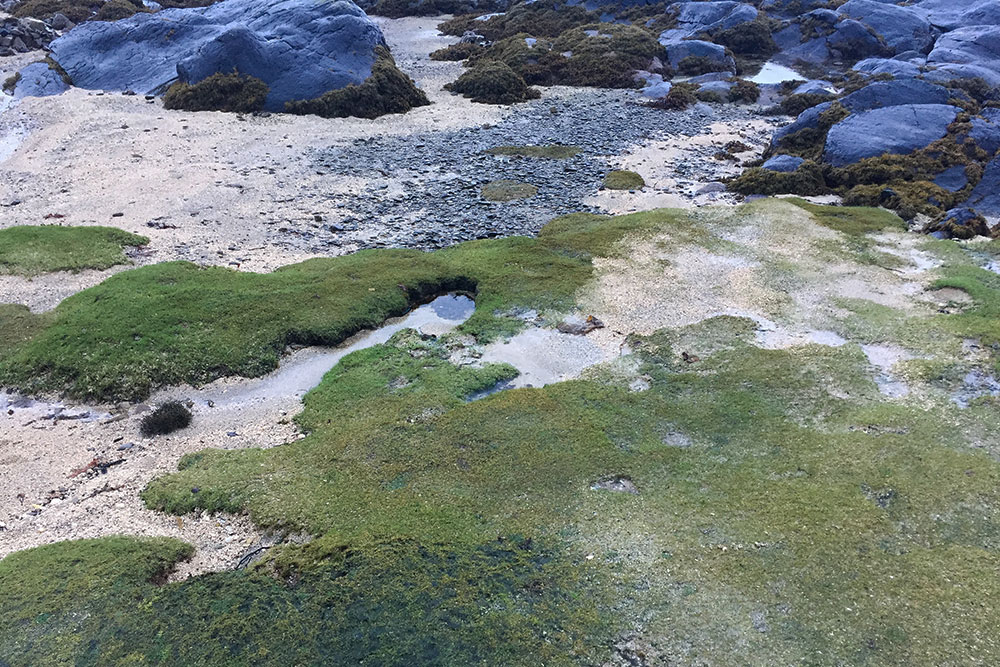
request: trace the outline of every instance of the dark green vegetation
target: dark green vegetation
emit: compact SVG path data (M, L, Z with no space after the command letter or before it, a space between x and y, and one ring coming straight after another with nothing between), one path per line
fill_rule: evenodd
M817 223L851 236L859 236L869 233L892 229L903 231L907 228L902 219L894 213L883 209L875 208L840 206L827 206L814 204L800 198L788 198L787 201L809 212Z
M192 414L183 404L177 401L170 401L160 406L142 419L140 430L144 436L164 435L188 427L192 420Z
M104 269L129 262L123 251L124 247L146 245L150 239L115 228L98 226L82 227L46 226L16 226L0 230L0 273L11 273L31 276L54 271L77 271L85 269Z
M496 60L482 60L460 76L456 81L445 85L445 89L472 99L473 102L492 104L512 104L539 98L540 92L528 86L523 77L504 63Z
M21 18L31 17L43 20L51 19L56 13L61 13L74 23L79 23L89 20L114 21L131 16L138 12L149 12L140 0L111 0L104 2L97 0L23 0L14 6L11 13L15 16Z
M614 88L632 88L638 85L633 75L636 70L650 68L654 58L665 60L665 52L654 36L644 29L622 25L600 23L584 25L567 30L554 39L533 37L527 33L520 33L495 42L480 54L469 59L470 64L491 60L501 61L523 77L529 85L554 85L591 86Z
M608 173L605 178L603 185L606 189L621 190L629 190L640 189L645 186L645 181L638 173L626 170L616 170Z
M473 42L460 42L437 50L431 53L429 57L433 60L444 61L460 61L481 53L484 49L483 45Z
M647 106L672 111L682 111L694 105L699 101L696 94L698 87L697 85L685 82L672 85L667 95L660 99L650 102Z
M552 159L566 159L577 156L581 151L581 148L577 146L555 145L546 145L542 146L501 146L489 149L485 151L487 154L500 156L513 156Z
M526 183L510 180L498 180L483 185L481 189L481 194L483 198L492 201L503 202L533 197L537 194L538 190L536 186Z
M177 542L113 538L51 545L0 560L0 659L12 665L51 663L497 665L640 663L768 664L994 664L1000 651L992 632L1000 621L1000 478L997 398L983 397L963 410L945 401L888 401L878 392L869 363L857 344L767 350L752 346L759 326L749 319L720 315L686 327L628 337L637 373L650 388L635 392L610 369L579 380L466 400L514 374L509 366L457 367L449 361L454 338L428 339L404 330L384 345L347 355L306 398L297 420L307 437L271 449L207 450L183 457L177 472L152 481L142 496L149 506L177 514L195 510L246 512L261 526L314 534L311 544L275 546L257 567L158 586L169 566L190 552ZM679 211L656 211L612 218L581 214L555 219L537 238L473 242L424 256L431 274L453 270L478 284L477 307L470 331L496 330L497 312L569 302L589 277L591 256L629 256L622 238L699 238L704 221ZM961 289L973 300L962 312L910 314L858 299L850 323L874 342L893 340L898 331L919 330L937 347L976 337L995 361L1000 359L1000 277L979 268L954 243L928 243L944 262L938 286ZM279 274L310 272L339 278L308 286L289 282L280 296L301 303L357 281L361 297L384 284L362 267L375 264L387 286L421 271L420 253L375 251L333 260L312 261L254 279L256 291L275 292ZM793 200L805 215L854 239L901 223L886 211L820 207ZM764 201L733 215L779 214L789 206ZM639 493L620 493L599 487L608 479L628 479ZM213 293L178 280L173 292ZM256 310L256 318L281 318L285 312Z
M397 68L387 48L378 45L376 49L376 57L370 76L358 85L350 85L342 89L328 92L317 99L286 102L285 112L297 114L313 114L323 117L332 118L352 116L364 118L374 118L391 113L403 113L414 108L431 104L424 93L412 80Z
M164 108L192 111L254 112L262 109L270 89L261 79L234 72L229 74L216 73L195 84L180 82L173 84L166 92L163 97Z

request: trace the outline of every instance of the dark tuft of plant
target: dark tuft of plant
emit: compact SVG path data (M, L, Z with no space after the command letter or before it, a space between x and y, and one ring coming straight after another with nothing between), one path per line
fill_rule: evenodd
M473 102L495 104L512 104L540 97L540 93L535 89L528 86L523 78L505 63L493 60L485 60L461 75L456 81L446 85L445 89L471 98Z
M171 401L163 404L151 413L142 419L140 429L144 436L164 435L189 426L192 420L192 414L184 405L176 401Z
M738 103L753 104L758 101L761 93L759 85L751 81L743 79L733 79L734 85L728 95L731 102Z
M431 60L444 61L459 61L464 60L483 51L485 47L475 42L460 42L437 50L433 52L429 56Z
M722 71L727 71L727 67L719 64L708 57L704 56L687 56L678 62L677 67L677 72L682 75L689 76L698 76L704 74Z
M216 73L197 83L191 84L180 82L174 84L168 89L163 98L164 108L192 111L219 111L248 113L262 109L269 91L267 84L255 77L243 75L235 71L229 74Z
M786 115L797 116L806 110L822 103L830 101L837 97L834 95L828 95L816 93L803 93L799 94L794 94L781 101L781 109Z
M129 17L137 13L147 13L151 11L140 3L137 4L129 0L109 0L100 7L93 20L104 21L115 21Z
M680 111L685 110L699 101L696 95L697 86L693 84L683 83L673 84L667 96L649 103L649 107L666 110L676 110Z
M330 91L316 99L287 102L284 111L295 114L313 114L328 118L336 118L352 116L371 119L390 113L404 113L416 107L429 105L430 101L409 77L398 69L388 49L379 45L375 50L376 57L370 76L360 84L347 86L343 89Z

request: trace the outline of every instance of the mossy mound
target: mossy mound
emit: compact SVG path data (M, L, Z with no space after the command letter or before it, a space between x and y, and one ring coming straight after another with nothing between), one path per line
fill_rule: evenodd
M520 199L524 199L532 197L536 195L539 189L536 186L526 183L510 180L498 180L483 185L481 189L481 196L489 201L504 202Z
M599 23L600 13L586 11L583 7L563 5L555 7L540 3L517 3L506 12L495 15L484 21L479 20L483 13L466 14L454 17L440 24L437 28L444 34L460 37L468 31L483 35L486 40L494 42L521 34L528 34L540 37L554 38L571 29L585 25Z
M528 86L523 78L506 64L495 60L483 60L464 73L455 81L446 85L445 89L472 99L472 102L492 104L513 104L539 98L540 92Z
M735 103L754 104L758 102L761 92L760 86L754 82L744 79L732 79L733 85L728 94L729 100Z
M582 149L578 146L552 145L544 146L501 146L489 149L483 152L491 155L504 156L514 156L538 158L553 159L566 159L574 157L580 153Z
M142 419L140 429L144 436L165 435L189 426L192 420L192 415L188 408L178 401L170 401L160 406Z
M151 11L140 2L133 2L130 0L109 0L103 3L95 16L93 20L104 21L115 21L130 17L137 13L147 13Z
M105 2L98 0L23 0L13 6L11 14L20 18L36 18L42 20L49 20L57 13L62 14L75 24L90 20L113 21L129 17L137 13L150 11L138 0L109 0Z
M295 114L314 114L322 117L335 118L351 116L370 119L392 113L404 113L414 108L431 104L426 95L412 80L397 68L391 55L386 47L378 46L376 50L376 56L371 75L361 84L348 86L342 89L328 92L316 99L287 102L284 111Z
M56 271L78 271L86 269L105 269L116 265L130 263L122 249L131 246L141 246L149 243L149 239L116 228L99 226L71 227L46 225L42 226L16 226L0 230L0 273L11 273L31 276Z
M626 170L616 170L608 173L605 178L602 186L607 189L618 190L633 190L645 187L645 182L641 175L635 172Z
M437 50L433 52L429 56L431 60L444 61L459 61L467 59L483 52L486 47L474 42L460 42Z
M796 194L811 196L829 193L829 189L825 181L822 166L813 161L806 160L795 172L778 172L756 167L747 169L728 184L728 190L745 195L759 194L763 195Z
M195 84L179 82L172 85L163 96L164 108L169 109L192 111L254 112L263 109L269 90L268 85L258 78L234 72L230 74L216 73Z

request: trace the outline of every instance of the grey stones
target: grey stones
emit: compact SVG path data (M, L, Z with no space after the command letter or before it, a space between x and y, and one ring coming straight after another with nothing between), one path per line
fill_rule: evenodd
M803 158L791 155L779 154L767 160L762 166L763 169L781 173L788 173L795 172L805 161Z
M0 19L0 56L7 56L41 49L49 45L51 41L57 37L56 31L41 21L31 18L22 19L10 17Z

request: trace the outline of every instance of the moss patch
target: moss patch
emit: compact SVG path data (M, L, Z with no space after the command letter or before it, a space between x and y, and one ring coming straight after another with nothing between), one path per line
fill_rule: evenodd
M483 185L481 189L481 196L490 201L505 202L520 199L526 199L535 196L539 190L536 186L526 183L510 180L498 180Z
M286 102L285 112L296 114L314 114L322 117L335 118L352 116L364 118L373 118L392 113L403 113L417 107L429 105L430 101L411 79L398 69L387 48L378 45L375 50L376 57L370 76L359 84L328 92L316 99Z
M31 276L54 271L79 271L85 269L104 269L129 262L123 251L124 247L145 245L150 242L148 238L132 234L116 228L105 227L16 226L0 230L0 273L11 273Z
M234 72L230 74L216 73L195 84L180 82L173 84L163 96L164 108L192 111L254 112L263 109L269 90L267 84L257 78Z
M460 42L437 50L433 52L429 56L431 60L444 61L459 61L467 59L482 52L486 48L476 42Z
M640 189L646 186L644 179L640 175L635 172L626 170L616 170L608 173L605 178L603 185L605 188L615 190L631 190Z
M486 150L485 153L492 155L505 156L513 156L552 159L566 159L574 157L580 153L582 149L577 146L551 145L543 146L500 146Z

